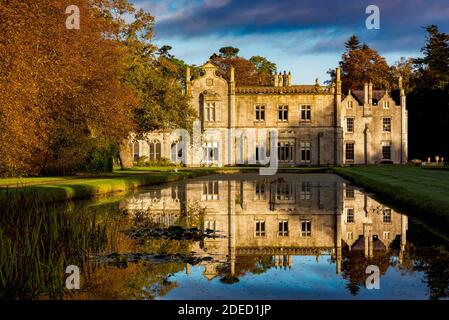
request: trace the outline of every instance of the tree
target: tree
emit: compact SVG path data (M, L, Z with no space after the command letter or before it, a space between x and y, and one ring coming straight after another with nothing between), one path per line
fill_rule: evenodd
M232 65L235 69L235 78L236 84L241 86L262 85L270 85L272 82L272 76L276 69L276 65L264 57L259 56L255 56L248 60L242 57L237 56L239 49L231 47L220 48L220 54L213 54L209 60L218 67L219 73L222 77L229 81L230 77L230 69Z
M409 153L412 158L426 159L438 155L447 159L448 157L449 143L447 138L449 131L449 35L444 33L439 32L438 27L433 25L426 28L428 34L425 46L422 48L423 56L414 60L416 71L413 77L414 87L407 98L407 102L409 113L409 132L410 148Z
M273 63L266 58L261 56L254 56L250 58L250 61L255 65L258 72L260 76L260 84L263 85L268 85L272 83L273 81L273 76L276 71L277 67L275 63Z
M240 49L234 47L228 46L229 47L224 47L220 49L219 48L220 55L222 58L229 59L237 57L239 52L240 52Z
M394 80L401 78L402 76L403 82L403 87L405 90L406 94L414 90L415 85L414 64L414 59L410 58L401 57L399 61L395 62L395 63L391 68L390 72L392 76L392 89L398 89L398 82Z
M27 1L11 0L0 4L0 95L2 99L0 106L0 175L20 175L50 173L68 174L79 170L97 149L108 150L133 128L132 110L136 102L134 90L121 81L126 68L126 56L114 37L117 23L112 17L103 15L101 7L109 1L96 1L93 6L91 1L84 0L76 2L82 14L81 30L67 30L62 16L71 1L43 0Z
M352 50L357 50L361 49L360 41L356 35L352 35L345 43L345 45L347 52L354 51Z
M449 82L449 34L441 33L436 25L432 25L425 28L428 34L426 44L422 49L424 57L415 59L414 62L418 70L418 77L421 83L420 84L421 87L433 87L444 88Z
M390 69L384 57L380 56L377 51L364 44L361 46L358 45L358 40L352 36L346 43L347 51L342 56L342 60L340 63L342 74L343 90L356 89L362 89L365 82L372 82L376 88L383 88L388 89L391 85L391 76Z

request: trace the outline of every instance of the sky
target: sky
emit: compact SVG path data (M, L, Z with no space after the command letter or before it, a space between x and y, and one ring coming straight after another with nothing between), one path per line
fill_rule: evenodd
M314 84L317 77L322 82L328 79L327 70L336 67L344 50L344 42L355 33L361 40L378 51L391 64L403 57L416 57L421 55L421 49L424 45L426 33L424 27L433 24L437 25L441 31L449 33L449 0L260 0L134 0L136 7L143 8L156 18L154 43L159 46L168 45L173 47L172 54L190 64L203 65L210 56L224 46L232 46L240 49L240 55L248 59L255 55L265 56L271 61L277 64L279 71L292 71L294 84ZM380 29L367 29L365 22L372 12L366 14L366 8L370 5L376 5L380 11Z

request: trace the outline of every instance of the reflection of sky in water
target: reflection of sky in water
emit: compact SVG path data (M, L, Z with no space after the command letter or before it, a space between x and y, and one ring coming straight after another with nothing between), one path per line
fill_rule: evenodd
M335 273L335 264L330 262L330 256L320 256L317 263L315 256L292 256L293 264L291 269L273 268L262 274L256 275L248 273L239 278L240 282L232 284L221 284L219 276L210 281L203 276L204 266L193 266L188 276L184 271L171 276L169 280L178 283L178 287L172 290L165 296L157 299L291 299L295 300L306 299L428 299L428 289L422 280L423 276L422 272L408 273L403 273L395 267L390 267L385 275L381 276L380 284L381 290L368 290L362 286L356 296L352 296L346 287L347 280Z

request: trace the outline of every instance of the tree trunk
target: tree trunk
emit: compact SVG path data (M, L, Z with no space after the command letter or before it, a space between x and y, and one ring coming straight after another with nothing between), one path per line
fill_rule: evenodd
M128 169L133 168L134 163L133 162L133 158L132 149L130 145L130 143L128 139L123 139L120 144L119 147L119 157L120 161L121 169Z

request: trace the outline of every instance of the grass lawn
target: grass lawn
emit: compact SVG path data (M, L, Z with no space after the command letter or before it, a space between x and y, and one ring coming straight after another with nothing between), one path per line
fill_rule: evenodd
M439 170L426 170L419 167L409 166L365 166L345 167L334 168L336 173L351 181L355 184L365 188L380 197L395 205L399 209L407 210L411 214L418 216L425 222L442 223L446 226L449 226L449 171Z
M138 168L130 170L117 170L110 174L86 175L80 175L68 177L41 177L19 178L8 178L0 179L0 197L4 197L9 193L28 193L47 202L53 202L70 200L74 199L91 198L117 192L123 192L146 186L163 183L177 181L186 178L191 178L215 173L215 170L206 168L198 169L181 170L174 172L173 168L148 168L148 170L143 170Z

